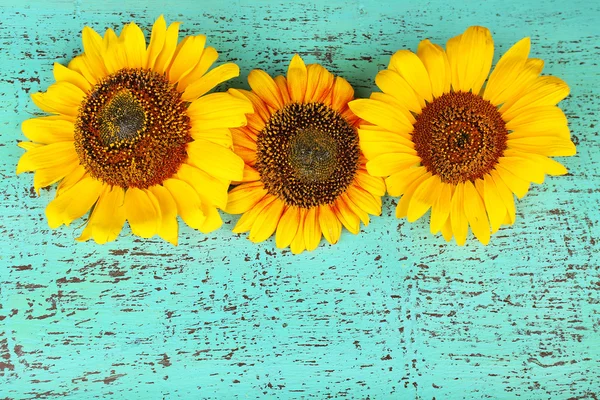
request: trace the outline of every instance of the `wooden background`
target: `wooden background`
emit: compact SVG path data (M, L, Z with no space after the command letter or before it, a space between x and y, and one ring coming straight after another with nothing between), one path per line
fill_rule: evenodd
M292 2L205 0L127 2L122 0L1 0L0 14L0 399L67 398L187 399L274 398L469 399L597 399L600 395L600 283L599 260L600 156L599 119L600 4L597 0L484 2L341 0ZM257 66L273 74L283 73L292 54L298 51L308 63L317 61L348 79L362 97L371 93L375 73L385 67L391 53L400 48L416 49L419 40L427 37L440 44L474 24L486 25L493 31L497 57L524 36L532 36L532 55L546 60L545 71L568 81L573 93L561 104L569 119L579 155L561 160L571 172L568 176L548 178L544 185L534 185L527 197L519 201L515 226L503 228L485 248L471 236L464 248L430 235L426 218L412 224L393 218L394 200L386 198L382 215L356 237L345 232L338 246L321 245L316 251L298 256L276 249L272 240L256 246L229 231L238 217L226 217L223 229L205 236L182 225L179 248L156 239L140 240L125 230L117 242L102 246L74 241L82 229L80 222L51 232L43 214L55 188L34 195L31 174L15 177L21 121L38 113L28 95L52 84L51 66L54 61L65 63L81 51L80 30L87 24L100 31L134 20L147 30L161 12L170 21L183 21L183 34L204 33L221 53L220 62L236 61L243 74L230 85L246 87L246 75Z

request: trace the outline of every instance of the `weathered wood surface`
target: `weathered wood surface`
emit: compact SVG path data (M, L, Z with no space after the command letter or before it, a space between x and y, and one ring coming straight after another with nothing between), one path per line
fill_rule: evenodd
M597 399L600 392L600 279L598 250L600 205L599 120L600 9L597 1L584 0L529 2L518 0L455 3L439 0L416 2L335 0L305 2L186 0L163 6L161 1L1 0L0 5L0 312L0 399L53 398L282 398L459 398ZM560 76L571 85L572 95L563 102L579 152L577 156L562 160L571 174L548 179L519 202L517 224L501 230L486 248L471 238L464 248L429 235L426 219L413 224L393 218L393 200L385 200L385 213L357 236L344 233L339 246L321 245L317 251L296 256L275 249L272 240L257 246L229 231L237 218L226 216L223 229L205 236L182 225L180 247L173 247L157 239L142 241L125 232L117 242L102 246L74 243L80 224L51 232L43 214L54 188L35 196L30 175L14 177L21 121L37 113L28 94L49 87L53 61L65 62L81 51L80 30L87 24L100 30L134 20L148 29L159 14L183 22L183 33L207 33L210 44L221 50L221 61L238 61L243 75L231 85L244 86L247 73L254 67L281 74L294 51L345 76L364 97L374 88L373 78L397 48L414 48L425 36L441 44L474 23L489 26L495 37L496 57L524 35L532 37L532 54L546 60L545 73Z

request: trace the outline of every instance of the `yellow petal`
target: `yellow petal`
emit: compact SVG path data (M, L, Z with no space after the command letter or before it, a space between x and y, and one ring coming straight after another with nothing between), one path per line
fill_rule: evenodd
M158 201L153 194L148 191L136 188L128 188L125 192L124 203L126 218L129 222L131 229L134 234L143 238L149 238L158 232L160 223L162 218Z
M80 74L92 85L93 85L97 82L97 78L95 77L87 66L87 64L85 60L86 56L84 55L77 56L70 61L67 67Z
M510 138L507 142L507 148L546 156L572 156L576 154L576 149L574 144L570 140L553 136L543 136L525 137L514 139Z
M281 249L289 246L296 235L301 222L300 219L300 211L298 207L288 206L282 214L279 220L276 232L276 246Z
M416 120L413 114L413 112L408 109L405 104L394 97L390 94L377 92L372 92L369 98L373 100L382 102L387 104L392 107L398 112L402 113L405 118L412 124L416 123Z
M389 131L401 133L408 133L412 131L413 127L409 120L401 113L393 107L383 102L369 99L357 99L348 104L353 113L359 117L375 125L380 126Z
M231 150L208 141L204 140L196 140L192 142L187 145L188 158L189 163L205 171L215 177L231 181L239 181L243 178L244 161Z
M506 127L509 131L514 130L522 130L533 133L538 132L550 131L557 126L567 126L567 121L566 117L561 109L555 106L540 106L525 109L511 119L507 120Z
M308 81L306 65L300 56L297 53L292 59L288 68L287 75L288 90L292 101L302 103L307 89L307 83Z
M129 68L141 68L145 65L147 58L145 37L141 29L133 22L124 26L121 33L121 38L123 42L123 46L127 59L127 64Z
M441 230L442 230L442 234L446 242L448 242L452 239L453 235L452 228L451 219L452 218L448 217Z
M428 72L422 62L416 54L408 50L398 50L391 58L389 66L389 69L394 71L404 78L409 85L417 94L421 107L425 106L424 100L430 102L433 100L431 84Z
M154 185L147 189L155 196L161 211L161 219L158 225L158 235L165 240L174 245L178 245L178 232L177 209L177 205L170 192L164 187L160 185Z
M423 165L418 167L404 168L390 175L385 181L388 193L392 196L396 197L401 195L405 193L406 189L415 181L423 176L427 173L427 169Z
M517 177L524 181L540 184L544 182L544 172L541 166L532 160L521 158L504 156L500 158L496 168L499 166L507 170Z
M493 84L495 81L490 78L484 94L484 99L489 100L492 104L497 105L503 104L503 107L508 107L520 98L521 93L533 83L539 77L544 65L544 61L537 59L528 59L523 62L521 59L511 59L510 69L512 70L502 77L502 87L499 83ZM494 89L489 89L491 87Z
M37 169L34 175L34 189L39 196L39 189L53 184L64 178L65 176L69 174L79 165L78 160L59 160L56 165L49 167Z
M281 93L273 79L265 72L255 68L248 76L248 82L253 92L261 98L266 104L275 109L279 109L283 107L284 102Z
M68 226L71 222L87 213L97 200L104 187L103 183L91 177L87 177L82 179L71 187L70 189L59 195L46 206L46 214L50 228L54 229L63 224Z
M383 92L393 96L396 100L402 104L404 108L410 112L420 113L422 109L422 103L415 92L405 79L400 74L393 70L381 70L376 76L375 80L376 84Z
M17 165L16 173L19 174L26 171L34 171L43 168L51 168L60 165L73 163L78 161L78 157L74 147L74 142L58 142L31 149L22 155Z
M450 216L452 232L458 245L461 246L465 244L468 233L468 221L464 211L464 183L457 183L452 199Z
M122 188L117 186L106 186L99 198L96 204L85 228L80 237L75 240L84 241L93 238L96 243L103 244L115 240L121 231L125 221L124 192Z
M193 70L200 60L206 42L206 38L203 34L196 36L189 36L180 43L173 57L172 63L168 69L168 77L171 82L177 82Z
M165 42L167 29L166 22L162 14L155 22L152 29L150 41L147 51L147 57L143 68L148 68L152 69L155 62L162 50Z
M227 128L234 128L246 125L246 119L245 114L249 114L253 112L252 103L248 100L237 98L228 93L213 93L204 96L192 102L188 108L187 113L192 120L192 126L197 124L204 129Z
M73 123L55 116L48 117L40 117L26 120L22 122L21 128L25 136L30 140L34 142L48 144L60 142L73 142L74 138L74 132L75 128Z
M489 217L492 233L495 233L500 227L507 213L507 210L497 187L491 175L486 175L484 178L484 201L486 210Z
M490 236L490 228L486 213L486 208L482 199L472 183L469 181L464 182L464 212L473 233L478 240L485 245L489 244Z
M212 204L203 202L201 208L204 215L205 219L199 228L200 232L205 233L209 233L215 231L221 227L223 222L220 215L218 211Z
M459 45L447 47L447 52L450 65L452 69L456 71L458 82L453 82L452 85L455 91L473 92L478 95L491 69L494 50L494 43L490 31L486 28L478 26L473 26L468 28L460 37Z
M223 209L227 203L227 191L229 186L228 181L224 181L217 179L200 169L184 163L180 167L176 175L178 178L186 182L196 190L203 204L208 203Z
M193 139L206 140L227 148L231 148L233 144L231 131L227 128L207 129L202 129L201 127L195 126L190 130L190 134Z
M85 55L84 59L87 67L96 79L97 80L107 75L107 71L104 65L102 55L103 41L101 36L91 28L86 26L82 32L82 39Z
M442 183L438 175L432 175L422 182L415 190L410 201L407 212L407 218L409 222L414 222L423 216L435 203L440 196L442 191Z
M178 179L171 178L164 181L163 185L170 193L176 204L178 213L187 225L198 230L206 218L201 209L201 201L195 190L187 183Z
M33 102L41 109L47 112L62 114L73 117L76 117L82 102L85 96L84 92L76 86L66 81L61 81L50 86L46 93L35 93L31 95Z
M555 176L560 175L564 175L568 173L567 169L561 164L554 160L542 155L524 152L516 150L507 149L504 153L506 157L507 156L513 156L526 159L538 165L545 175L546 174Z
M372 160L383 155L390 154L399 153L417 156L417 152L414 148L414 142L404 139L403 141L401 136L397 135L396 141L385 142L381 141L360 141L360 147L364 155L367 159ZM364 133L361 137L365 137Z
M450 92L451 82L451 70L447 55L443 49L439 46L430 42L428 38L419 43L417 54L425 66L431 82L432 93L434 97L440 97L442 94Z
M178 86L181 89L186 89L182 96L182 100L187 101L192 101L204 95L218 85L232 78L239 76L239 68L236 64L228 63L219 66L213 69L205 75L186 87Z
M543 76L537 78L530 87L527 88L517 101L505 109L500 109L502 116L505 121L509 121L518 115L523 113L530 109L537 109L537 107L554 106L568 95L570 90L567 84L560 79L552 76Z
M285 205L282 201L276 200L268 204L256 218L250 230L248 238L254 243L262 242L270 237L275 231L279 223L284 210Z
M510 171L497 164L495 167L495 171L497 171L502 180L508 187L519 199L525 196L529 189L530 182L516 176Z
M218 58L218 52L212 47L207 47L202 51L200 59L193 69L183 77L181 79L178 83L178 89L181 91L185 90L190 85L196 82L202 78L206 74L209 69ZM216 76L214 76L210 79L216 79ZM208 86L208 82L204 84ZM185 97L190 97L189 95Z
M320 225L318 219L318 207L311 207L306 214L303 227L304 231L304 241L307 251L311 251L315 250L318 246L321 238L321 230Z
M232 189L228 195L228 202L225 211L231 214L240 214L246 212L257 204L267 193L262 182L258 181L259 182L244 183Z
M504 103L514 92L516 88L511 88L515 80L522 76L526 69L526 63L530 50L530 38L526 37L515 44L501 57L491 74L488 80L483 96L483 98L491 102L496 105Z
M516 215L516 208L514 202L514 197L513 193L505 183L498 172L493 170L489 172L493 180L499 195L507 211L507 215L511 224L515 223Z
M177 47L178 38L180 22L173 22L167 29L164 38L164 42L162 48L153 65L149 64L148 66L154 71L158 73L164 73L167 69L171 62Z
M92 86L82 74L74 70L64 66L58 63L54 63L53 68L53 72L56 82L67 82L72 84L76 86L80 89L85 93L89 92Z
M56 197L60 196L60 195L68 190L74 185L86 176L89 176L85 169L82 165L77 165L75 169L65 176L65 178L58 184L56 192Z
M423 182L431 177L431 172L426 172L426 173L418 177L411 182L410 183L403 192L402 196L400 199L396 208L396 214L395 212L397 218L403 218L408 216L408 209L414 194L416 190Z
M443 228L449 216L451 207L451 202L453 194L453 186L445 183L441 183L441 189L437 198L433 204L431 212L430 223L430 232L435 235Z
M105 33L103 41L103 61L108 73L111 74L128 67L127 55L123 36L122 34L120 39L112 29L108 29Z

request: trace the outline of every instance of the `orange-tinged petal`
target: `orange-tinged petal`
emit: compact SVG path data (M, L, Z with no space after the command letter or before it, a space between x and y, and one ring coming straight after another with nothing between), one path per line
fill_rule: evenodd
M331 106L335 111L341 112L346 109L348 102L354 99L354 90L350 84L343 78L338 76L339 77L335 77L333 88L331 92Z
M323 235L327 241L331 244L335 244L338 242L341 235L342 228L342 224L337 217L332 209L330 205L323 205L319 207L318 214L318 218L320 227Z
M299 208L294 206L288 206L283 212L279 221L276 233L276 246L281 249L289 246L296 235L301 222L300 218L301 214Z
M276 200L269 203L256 218L250 230L248 238L255 243L261 242L268 239L275 231L279 223L284 210L285 205L282 201Z
M267 73L258 69L254 69L248 76L248 82L253 92L263 100L266 104L275 109L279 109L283 107L284 101L280 91L275 82Z
M236 224L232 231L235 233L241 233L245 232L250 231L257 218L263 213L267 206L269 206L272 202L281 201L275 197L271 195L266 195L255 205L243 214Z
M288 90L292 101L302 103L304 99L307 88L308 77L306 65L300 56L296 53L293 57L288 68L287 75Z
M312 64L307 67L307 88L304 100L305 103L318 102L322 102L329 93L334 83L334 75L332 74L319 64Z
M313 207L308 210L305 217L303 229L304 229L304 241L307 251L311 251L315 250L318 246L321 238L321 230L320 225L318 219L318 207Z

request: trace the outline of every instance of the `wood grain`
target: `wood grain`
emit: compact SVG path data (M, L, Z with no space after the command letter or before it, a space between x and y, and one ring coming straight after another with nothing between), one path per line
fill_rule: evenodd
M341 0L294 2L266 1L179 1L166 6L161 1L5 0L0 3L0 236L0 399L67 398L254 398L489 399L598 399L600 392L600 273L598 251L600 206L599 69L600 52L599 3L587 0L478 2ZM355 236L345 232L338 246L321 245L315 252L295 256L276 249L272 240L256 246L230 231L237 218L225 216L224 228L207 236L181 225L180 246L174 247L157 239L141 240L124 231L118 241L104 246L73 242L82 229L80 221L52 232L47 226L43 210L54 194L53 188L34 195L31 175L15 176L21 121L39 113L28 96L52 84L51 63L65 63L81 51L80 30L87 24L100 31L134 20L147 30L161 12L170 21L183 21L183 34L204 33L221 54L220 61L237 61L243 73L228 86L245 87L247 73L258 66L273 74L283 73L294 52L347 78L360 96L369 96L376 72L384 68L394 50L415 47L426 36L441 44L474 23L487 26L493 31L497 57L524 36L532 36L532 55L546 60L545 72L567 80L573 92L561 105L568 117L579 155L561 160L571 172L566 176L548 178L519 202L516 225L502 229L485 248L471 236L464 248L430 235L426 218L411 224L393 217L394 199L384 199L384 214Z

